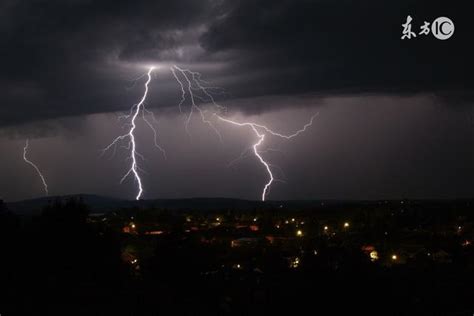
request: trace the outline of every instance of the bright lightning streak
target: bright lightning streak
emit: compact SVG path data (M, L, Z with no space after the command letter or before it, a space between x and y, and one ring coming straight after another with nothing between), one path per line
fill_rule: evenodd
M252 146L253 152L260 162L265 168L269 176L269 180L265 185L261 197L264 202L271 185L275 181L282 181L275 178L272 171L272 167L277 167L267 162L261 154L263 151L259 150L265 139L266 134L289 140L305 132L308 127L312 125L314 119L317 114L313 115L308 123L301 129L291 134L287 135L274 131L267 127L260 124L247 122L241 123L224 118L217 113L225 112L226 108L216 103L212 94L213 90L222 90L221 88L208 86L206 82L201 79L201 74L187 69L183 69L175 65L170 68L172 74L179 85L181 92L181 99L178 105L181 114L182 112L182 107L186 100L186 95L189 95L191 103L189 113L185 121L185 130L189 134L188 126L195 111L197 111L201 117L202 122L210 126L216 133L222 142L221 134L213 124L205 115L206 111L202 110L200 106L196 104L196 99L212 104L215 110L213 114L220 120L241 127L245 126L250 127L257 137L258 141ZM236 161L243 158L245 154L244 151ZM200 93L194 93L193 90Z
M288 140L293 138L306 131L306 129L312 125L314 118L319 114L317 113L312 116L309 122L305 124L303 128L297 131L292 134L287 135L276 132L265 126L260 124L250 122L246 122L240 123L220 116L215 114L218 118L220 120L227 123L241 127L250 127L257 137L258 141L253 145L253 150L255 155L261 163L265 168L268 174L269 178L268 182L265 185L260 199L264 202L269 191L271 185L275 180L270 164L264 160L259 149L259 147L263 144L266 135L270 135L286 139ZM267 134L263 133L266 132Z
M103 153L114 147L114 152L117 144L124 140L128 140L128 144L125 148L131 152L129 157L132 161L130 168L122 178L120 182L121 184L129 175L133 174L134 178L138 185L138 191L136 196L136 200L140 199L143 193L143 188L142 181L139 174L141 170L138 165L137 161L137 157L144 159L142 155L137 152L135 135L134 133L137 127L136 121L141 112L142 116L142 119L153 132L154 138L154 144L163 154L166 158L166 154L163 148L158 145L157 138L157 133L155 128L147 118L146 115L149 115L156 123L156 120L152 112L148 111L145 106L145 102L149 91L149 84L152 78L151 75L155 67L150 67L147 73L147 79L144 86L145 88L143 96L137 104L133 105L128 115L121 116L125 119L130 119L130 128L128 133L119 136L114 139L111 144L104 148Z
M175 65L170 68L170 69L174 77L180 86L181 92L181 99L178 105L180 111L182 114L182 106L186 99L186 94L189 95L191 104L189 112L185 121L185 129L189 136L189 125L194 112L197 111L201 118L201 121L209 126L218 136L222 142L222 138L220 133L211 121L206 118L205 112L196 102L196 98L204 102L208 102L212 104L217 112L226 111L225 107L218 104L212 95L212 90L220 89L222 88L206 86L206 82L201 79L201 73L191 71L187 69L183 69ZM203 97L193 92L193 90L201 92L204 96ZM178 76L176 72L179 72L184 79L184 81Z
M36 164L35 164L27 158L27 153L29 145L29 141L27 138L25 145L23 149L23 157L24 161L30 165L35 169L41 180L43 184L44 190L47 196L48 194L49 196L48 187L45 178L39 169Z

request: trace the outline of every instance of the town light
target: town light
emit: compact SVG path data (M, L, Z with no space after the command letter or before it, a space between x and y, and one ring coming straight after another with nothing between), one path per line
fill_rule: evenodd
M295 268L295 269L299 267L300 263L300 259L297 257L295 257L295 259L294 257L292 261L291 259L290 266L291 268Z
M379 259L378 252L376 250L372 250L374 251L371 251L369 255L371 260L371 261L375 261Z

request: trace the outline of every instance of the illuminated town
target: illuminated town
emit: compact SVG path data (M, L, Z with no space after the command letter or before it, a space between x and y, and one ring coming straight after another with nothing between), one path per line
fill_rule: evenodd
M21 284L23 277L33 277L32 296L20 298L35 301L34 289L43 290L61 297L61 283L66 276L87 290L84 299L84 309L100 306L108 311L122 309L137 313L218 314L222 313L253 314L299 310L311 308L341 312L349 310L375 312L387 307L394 313L433 311L448 313L454 308L460 313L472 307L472 297L463 295L472 290L474 263L472 201L429 201L315 202L246 202L244 210L233 200L206 200L202 203L193 201L188 209L182 207L187 201L179 202L180 207L141 207L137 204L131 207L90 212L81 197L62 200L50 200L40 213L29 217L13 215L5 204L1 213L2 233L19 244L6 251L9 259L3 261L3 271L9 271L12 283ZM21 276L18 269L41 270L43 274ZM209 205L203 209L194 205ZM441 294L444 300L435 300ZM18 205L10 204L14 211Z

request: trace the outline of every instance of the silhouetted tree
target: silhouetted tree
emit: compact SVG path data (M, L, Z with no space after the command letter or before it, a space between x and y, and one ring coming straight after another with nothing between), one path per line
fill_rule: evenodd
M72 197L63 202L60 198L55 200L44 208L41 216L43 224L50 225L54 225L53 230L60 230L66 228L69 230L78 228L85 225L86 223L89 212L88 208L82 198L76 198Z

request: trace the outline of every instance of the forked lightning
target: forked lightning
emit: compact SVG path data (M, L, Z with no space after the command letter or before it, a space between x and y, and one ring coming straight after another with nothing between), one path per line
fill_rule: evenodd
M34 163L27 158L27 153L29 146L29 141L27 138L26 141L25 145L23 149L23 157L24 161L33 167L36 171L42 182L44 189L46 195L49 195L48 188L45 178L40 170L35 163Z
M165 156L165 152L162 147L158 145L157 138L157 134L156 130L152 124L147 118L147 115L151 116L154 120L154 114L146 109L145 104L149 89L149 85L152 79L151 75L155 67L150 67L147 73L147 79L144 86L144 94L138 103L132 106L129 114L121 117L131 121L127 124L131 126L126 134L116 137L107 147L103 149L104 153L113 147L115 149L118 144L123 141L129 141L125 148L130 151L130 158L132 162L128 171L122 178L120 182L121 184L129 175L133 174L133 176L138 185L138 191L135 198L138 200L142 197L143 191L143 186L140 174L140 169L137 162L137 157L143 158L143 156L137 152L137 148L135 136L135 131L137 127L137 119L140 114L142 115L142 119L153 132L154 136L154 146L157 147Z
M252 145L254 154L267 171L269 178L263 189L260 200L265 201L272 183L276 180L272 171L272 165L267 162L263 157L260 148L263 144L266 136L273 136L289 140L303 133L308 127L312 125L314 119L317 114L313 115L308 123L301 129L292 134L284 134L276 132L264 125L251 122L239 122L231 120L222 116L222 112L227 111L225 107L217 103L213 97L213 93L222 92L222 88L209 86L208 83L201 79L201 74L196 72L173 65L170 69L173 76L179 85L181 93L181 99L178 105L180 112L183 113L183 107L186 101L186 96L189 96L189 111L186 115L185 122L185 129L189 135L189 125L194 113L198 114L202 122L210 127L218 136L222 142L222 138L220 132L209 118L214 117L221 121L240 127L250 127L257 137L257 142ZM103 151L107 151L113 147L115 151L117 144L123 141L128 141L128 145L125 149L130 150L131 165L128 171L121 179L121 184L131 173L138 185L137 200L141 199L143 192L143 187L138 164L137 157L144 158L137 151L136 139L134 134L137 127L137 118L142 113L142 118L148 127L152 129L154 136L154 145L165 154L164 150L157 144L157 133L151 122L147 118L147 114L154 119L153 113L147 110L145 106L145 102L148 94L149 85L154 67L150 67L146 75L147 79L144 86L144 93L141 99L137 104L133 105L128 115L122 117L129 121L130 128L126 134L116 137ZM206 116L208 110L201 107L197 100L209 104L212 113Z
M260 124L249 122L238 122L222 117L216 114L219 120L234 125L241 127L250 127L257 137L257 142L253 146L253 150L255 155L261 163L265 168L269 176L269 180L265 185L262 192L261 196L261 200L265 201L269 189L271 185L275 180L270 164L264 160L258 148L263 144L266 135L270 135L289 140L293 138L306 131L306 129L312 125L314 118L319 114L317 113L312 116L309 122L301 129L292 134L287 135L276 132L272 130L266 126Z

